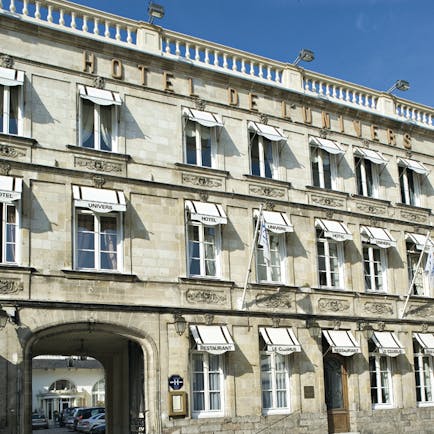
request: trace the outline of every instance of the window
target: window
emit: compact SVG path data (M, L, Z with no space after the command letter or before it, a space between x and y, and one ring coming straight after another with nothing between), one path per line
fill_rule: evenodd
M261 352L260 357L261 371L262 406L264 414L288 412L290 408L289 404L290 390L289 356L280 354L276 352Z
M269 240L270 260L269 262L264 256L264 247L257 245L257 278L258 282L284 282L284 259L286 256L285 238L283 234L276 234L269 232L268 236Z
M364 268L365 290L370 291L387 291L387 256L385 251L377 246L370 244L363 243L363 258Z
M390 407L392 404L392 385L391 364L390 357L381 354L377 352L376 353L377 347L371 339L369 342L369 360L370 378L371 400L373 408Z
M398 160L399 177L401 198L402 203L415 206L420 206L420 198L421 192L420 192L422 176L427 176L429 172L423 164L415 160L400 158Z
M4 68L0 67L0 132L6 134L22 134L21 122L22 118L22 87L24 80L24 72L12 69Z
M184 108L183 113L185 120L185 163L205 167L217 168L217 128L223 126L220 116L207 112L188 108Z
M425 404L434 405L433 392L434 377L433 372L433 361L432 355L425 353L421 345L417 340L413 340L414 348L414 366L416 389L416 399L419 404Z
M2 240L1 263L17 263L17 244L18 212L16 206L12 204L2 203L1 202L0 207L2 217L1 240Z
M412 294L420 296L429 296L429 279L428 275L424 271L428 255L425 251L424 254L417 246L417 245L414 241L409 239L406 243L407 268L408 272L409 286L412 282ZM419 261L422 252L422 256L420 264ZM417 268L418 264L420 268Z
M92 389L92 405L95 406L104 406L105 402L105 381L104 379L100 379L99 381L95 383Z
M223 360L222 355L212 354L205 352L192 352L192 409L194 417L219 416L223 416Z
M79 86L80 96L80 117L79 140L80 146L97 150L117 152L117 146L118 126L117 119L117 106L122 103L118 94L107 90L93 88L86 86Z
M250 133L250 153L251 175L278 180L279 156L279 142L286 140L281 131L277 128L267 125L254 122L249 122L248 126Z
M317 228L316 232L317 240L318 269L319 275L319 284L321 287L334 288L343 288L343 260L344 254L342 242L326 237L325 232L322 228Z
M344 152L335 141L317 137L310 137L309 142L311 146L311 164L313 185L317 187L331 189L336 189L337 180L337 155L343 154Z
M366 159L356 157L355 160L356 173L357 185L357 193L360 195L377 198L378 196L378 188L379 182L378 169L378 165L374 164L370 161Z
M187 239L187 263L188 273L190 276L211 277L220 277L221 232L220 224L226 224L227 219L222 207L218 204L194 201L186 201Z
M68 380L62 379L61 380L57 380L49 386L49 391L59 392L63 392L67 391L72 392L76 392L76 385Z
M126 210L125 195L120 191L100 189L89 187L73 186L73 193L75 209L75 268L81 270L110 271L121 271L123 266L122 243L122 212Z

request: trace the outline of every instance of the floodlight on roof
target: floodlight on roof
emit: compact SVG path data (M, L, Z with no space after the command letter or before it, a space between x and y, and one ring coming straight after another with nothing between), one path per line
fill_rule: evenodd
M404 80L397 80L391 88L386 91L386 93L390 94L391 93L396 89L402 91L407 91L410 87L410 85L408 81Z
M314 52L308 49L301 49L297 57L293 63L294 66L297 66L301 61L310 62L314 60L315 56L314 57Z
M158 4L151 2L150 2L148 7L149 23L151 23L152 25L154 18L161 19L165 16L165 11L164 7Z

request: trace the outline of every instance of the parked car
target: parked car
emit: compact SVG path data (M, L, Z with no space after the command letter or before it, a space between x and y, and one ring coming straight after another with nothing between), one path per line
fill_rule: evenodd
M105 434L105 423L100 425L99 425L91 429L90 434Z
M66 419L66 421L65 426L71 430L74 430L74 417L77 411L82 409L84 408L79 407L75 407L72 412L69 413Z
M48 429L48 419L44 416L46 415L40 414L35 413L33 414L32 415L32 429L36 429L43 428Z
M66 424L68 420L68 418L72 417L72 416L74 412L78 407L67 407L69 408L65 408L60 414L59 421L59 426L62 427L66 426Z
M94 427L105 423L105 413L99 413L87 419L83 419L77 423L77 431L79 431L87 433Z
M80 408L76 410L74 414L73 429L77 431L77 426L78 422L84 419L87 419L97 414L104 413L105 413L105 408L103 407L91 407L89 408Z

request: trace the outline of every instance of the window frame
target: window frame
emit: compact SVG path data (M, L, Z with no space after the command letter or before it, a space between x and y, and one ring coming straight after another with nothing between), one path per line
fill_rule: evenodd
M379 193L380 177L378 165L367 159L359 156L355 156L355 166L357 189L358 194L366 197L377 198L379 197ZM371 194L369 194L369 182L371 186ZM367 170L367 166L369 166L369 170Z
M399 183L401 203L411 206L421 206L421 182L420 175L410 168L398 164ZM410 177L409 172L412 172Z
M312 186L316 187L336 190L337 188L338 168L337 155L330 153L323 149L317 146L310 145L311 171L312 182ZM325 173L324 168L324 154L328 154L327 155L329 159L330 175L330 187L326 185ZM314 169L314 158L318 158L318 183L315 182Z
M414 276L414 271L412 265L416 266L419 260L420 255L423 251L416 249L416 244L409 240L406 240L406 255L407 267L408 285L409 287ZM411 294L416 296L427 297L431 297L430 291L429 278L425 272L423 271L429 254L425 251L420 265L419 272L421 274L422 284L421 288L423 293L421 295L415 291L417 280L416 279L412 288L411 289Z
M195 278L211 278L217 279L221 278L221 245L222 241L221 230L221 225L206 225L203 223L198 221L190 220L187 214L186 219L186 242L187 276ZM210 228L215 230L214 242L215 270L215 275L207 275L206 272L205 243L205 228ZM199 258L200 274L191 274L190 264L191 260L190 239L190 226L194 227L198 227L199 242Z
M261 393L261 406L263 415L282 414L286 414L291 413L291 376L289 354L285 355L281 355L274 351L264 351L260 351L260 371ZM264 372L271 372L271 389L267 389L267 393L271 391L272 401L272 407L265 407L263 396L264 391L262 377ZM286 388L284 389L277 389L277 385L276 374L279 372L283 372L285 376ZM286 407L277 407L277 392L282 390L285 392L286 402ZM264 356L270 357L270 361L271 371L263 371L262 360ZM277 371L277 364L276 357L282 357L284 364L284 371Z
M373 293L386 293L388 290L387 274L388 266L387 249L381 248L376 245L365 242L363 241L362 246L363 270L365 286L365 291ZM371 288L368 288L366 282L367 276L365 268L366 261L365 258L365 250L369 251L368 252L368 259ZM380 256L380 262L381 271L376 273L375 267L377 262L374 257L374 252L379 252ZM375 281L375 276L380 275L381 274L383 288L381 289L376 288Z
M316 227L316 239L317 261L317 269L318 287L326 289L333 289L344 290L344 249L343 242L332 239L324 236L324 231L320 228ZM330 244L336 245L336 255L338 266L338 285L335 286L331 285L332 279L332 273L330 261ZM320 258L318 246L321 242L324 246L324 257L326 278L327 284L325 285L321 285L321 271L319 267L320 263L319 257Z
M118 211L107 213L96 213L89 209L80 207L74 207L74 223L73 264L74 270L79 271L105 273L121 273L123 269L123 212ZM79 253L78 244L78 222L79 214L93 216L94 222L94 268L78 267L78 257ZM101 217L111 217L116 219L116 235L117 239L116 254L117 267L112 269L103 269L100 267L101 263L100 234L100 221Z
M260 254L263 250L262 246L260 246L256 243L255 249L256 265L256 279L257 283L269 283L273 284L280 283L284 284L287 280L286 275L286 258L287 254L286 243L286 233L275 233L267 229L270 245L270 251L272 259L273 255L272 243L271 238L278 238L278 247L277 251L279 264L272 264L268 265L262 253L262 263L259 264ZM272 269L279 267L280 280L272 280ZM260 275L259 268L263 266L266 270L267 279L260 279Z
M258 176L265 179L272 179L279 180L279 143L281 142L271 140L253 131L249 131L249 152L250 174L253 176ZM265 163L266 159L265 157L267 153L264 145L271 146L271 151L272 161L270 167L271 172L271 176L266 176L266 167ZM259 173L254 173L253 166L252 152L255 145L258 147L259 167Z
M119 114L118 105L114 104L106 105L98 104L90 100L83 98L79 94L79 119L78 140L79 146L85 149L97 150L103 152L116 153L118 152L119 138L119 127L118 129ZM101 107L109 108L111 112L111 126L112 130L111 135L111 149L109 150L101 149ZM83 145L83 128L84 104L93 105L93 132L94 140L93 147L88 147Z
M379 353L375 351L369 351L369 363L370 385L371 399L372 409L380 409L393 408L394 406L393 386L392 367L392 363L391 358L385 355ZM385 360L386 364L386 371L388 385L387 390L390 398L388 402L379 402L383 400L382 399L381 391L383 388L386 389L383 385L385 383L382 378L381 363L382 360ZM373 389L376 389L377 402L372 402L372 395ZM376 382L374 388L371 379L372 373L375 373ZM371 360L373 360L375 369L373 372L371 369ZM376 346L372 341L368 344Z
M184 130L184 159L185 163L194 166L206 168L212 168L216 169L218 165L217 162L217 152L218 144L217 131L217 127L209 127L202 125L198 122L187 118L183 118L185 119ZM194 125L195 134L196 154L195 153L196 162L194 163L188 161L187 131L190 124ZM209 156L211 165L209 166L203 164L202 153L202 137L204 129L208 129L210 136L210 154Z
M416 392L416 402L418 407L429 406L434 406L434 369L433 356L425 353L422 347L417 340L413 338L413 343L414 353L413 351L414 363L415 384ZM426 396L428 388L426 384L426 370L428 370L428 375L430 383L431 393L431 401L423 399L418 401L418 395L417 391L418 387L418 379L421 391L419 397ZM428 369L426 369L425 360L429 361L428 362Z
M191 381L191 410L192 418L198 419L203 418L224 417L225 401L225 363L224 354L213 354L203 351L192 350L190 353ZM220 409L216 410L210 410L210 395L212 392L209 387L209 362L210 356L218 358L219 391L220 403ZM194 385L194 373L203 373L203 377L204 409L196 410L194 406L195 404L194 396L195 392ZM195 355L199 355L202 357L203 371L195 371L193 359Z
M2 115L3 117L3 125L0 125L0 133L4 134L22 136L23 134L23 84L18 85L14 86L9 86L0 84L0 86L3 90L3 99L2 103L3 111ZM11 132L10 129L11 100L11 92L16 89L17 95L17 132Z
M14 201L14 203L10 203L6 202L1 203L1 251L0 264L12 264L16 265L19 264L20 252L20 209L20 205L21 201ZM14 236L15 242L13 243L7 241L7 229L8 223L7 219L8 215L8 208L14 208L15 221L16 222L12 224L14 228ZM14 245L15 256L13 261L6 260L7 252L7 247L9 243Z

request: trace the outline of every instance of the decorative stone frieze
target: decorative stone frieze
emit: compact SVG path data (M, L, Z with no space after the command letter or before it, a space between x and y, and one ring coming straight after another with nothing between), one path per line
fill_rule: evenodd
M249 185L249 193L251 194L269 197L276 198L281 198L285 196L285 192L283 189L264 186L252 185L253 184Z
M319 310L324 312L325 311L337 312L346 311L350 309L350 304L349 302L345 300L333 299L325 298L321 298L318 302L318 306Z
M433 305L429 305L411 304L408 310L408 314L414 316L423 318L432 317L434 316L434 307Z
M389 315L393 314L393 308L391 303L371 302L366 302L364 305L364 310L367 312L378 315L391 314Z
M213 291L201 289L189 289L186 293L186 299L189 303L194 304L199 304L203 303L208 304L226 304L227 298L223 291Z
M275 308L290 308L292 304L292 300L290 296L283 294L275 293L271 294L267 293L256 294L255 304L260 307Z
M311 195L311 201L312 203L317 205L331 207L335 208L339 208L343 207L345 203L343 199L332 198L327 196L317 195Z
M404 219L417 223L426 223L427 221L427 216L422 214L406 211L402 210L401 213L401 217Z
M26 156L26 153L19 149L19 148L9 145L4 144L0 144L0 157L13 158L21 158Z
M356 202L356 207L359 211L372 215L386 215L387 211L387 208L383 206L374 205L370 204L367 204L363 202Z
M122 165L117 163L109 162L111 161L98 160L80 157L74 157L74 167L80 167L85 168L92 171L104 172L109 173L109 172L120 173L122 172Z
M184 173L182 175L182 182L185 184L189 184L197 186L201 186L211 188L221 188L222 186L222 181L218 179L214 178L207 177L199 175L196 175Z
M0 294L11 294L23 291L24 287L22 282L18 280L10 279L0 279Z

